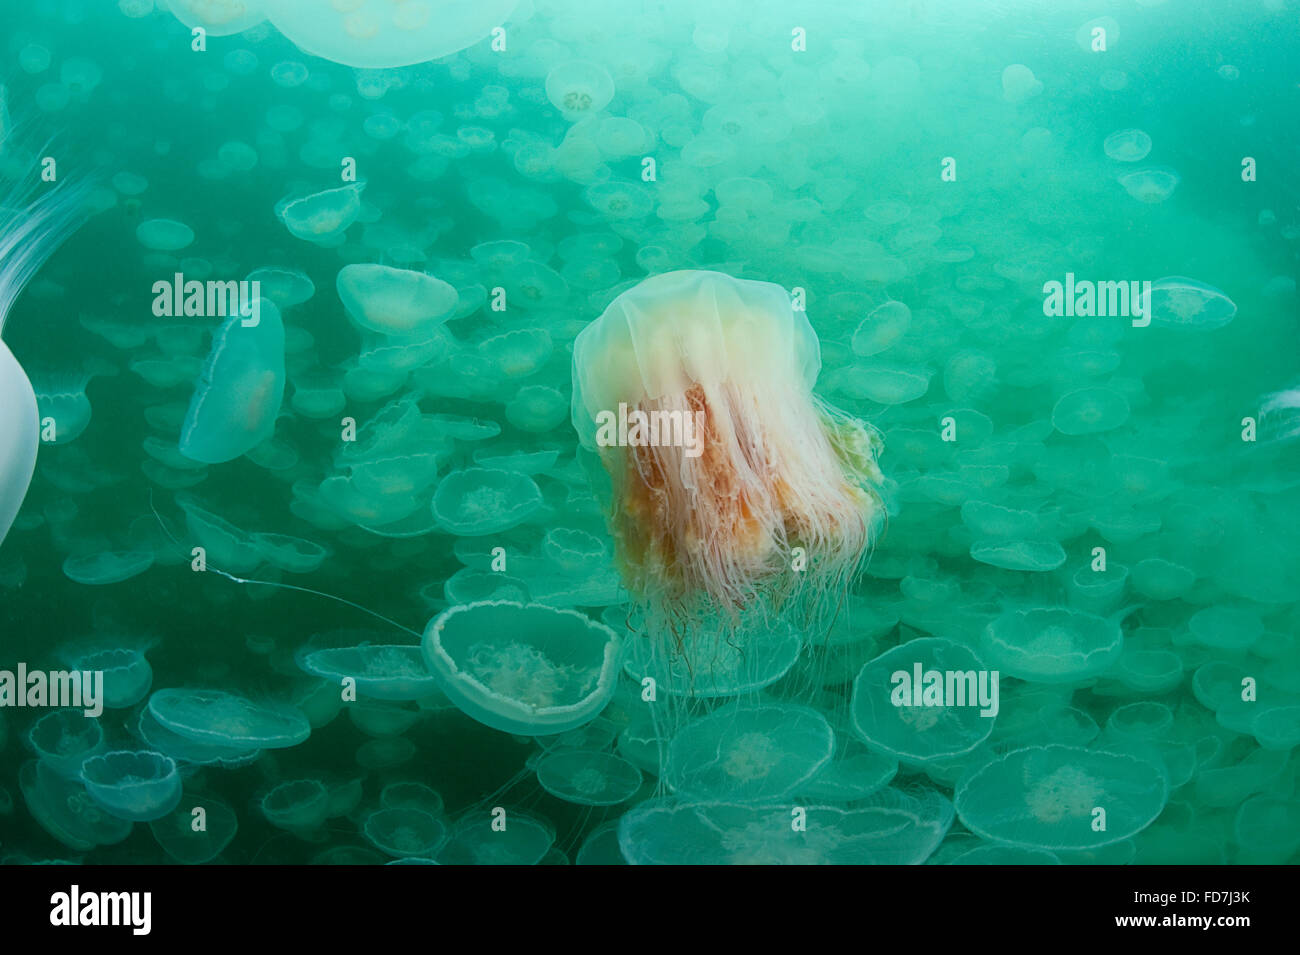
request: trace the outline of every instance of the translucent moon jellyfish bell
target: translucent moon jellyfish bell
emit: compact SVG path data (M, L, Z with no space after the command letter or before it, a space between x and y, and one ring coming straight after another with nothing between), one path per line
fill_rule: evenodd
M608 475L607 512L626 585L642 600L677 624L708 609L732 615L760 598L774 609L796 595L837 598L859 566L884 515L877 489L882 477L875 463L881 440L873 428L825 404L812 392L820 367L819 341L804 314L793 310L788 292L776 284L736 279L714 271L683 270L650 277L622 294L574 340L572 419L583 447L597 454Z
M182 795L182 780L176 764L172 758L156 752L115 751L87 758L81 767L81 777L91 798L112 815L130 821L152 821L166 815L176 807Z
M267 299L257 299L247 318L235 310L214 335L212 347L193 395L179 443L179 450L186 458L209 464L223 463L237 458L273 435L284 393L285 375L284 327L277 307Z
M6 317L26 283L81 222L88 185L69 181L52 187L37 181L38 166L33 160L30 171L22 180L10 184L0 201L0 335L3 331ZM28 377L8 347L0 339L0 543L4 539L20 507L33 474L39 438L38 402ZM4 176L13 155L4 105L6 91L0 86L0 160L0 176Z
M422 642L426 660L448 697L464 713L492 728L519 735L540 736L570 731L594 719L609 700L617 684L620 639L613 629L576 611L508 601L484 601L451 608L430 621Z
M478 43L504 24L519 0L483 0L474 4L452 0L351 0L329 3L305 3L300 0L264 0L260 5L274 26L303 51L348 66L363 68L387 68L407 66L445 57Z

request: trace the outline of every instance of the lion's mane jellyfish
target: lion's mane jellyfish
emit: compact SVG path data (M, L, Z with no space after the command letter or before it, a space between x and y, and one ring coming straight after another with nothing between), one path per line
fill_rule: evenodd
M882 478L874 460L881 444L874 429L820 401L812 392L821 365L819 342L810 324L781 286L703 270L684 270L653 276L619 295L574 342L572 418L583 448L598 455L608 479L601 481L621 569L628 588L680 637L691 622L713 612L736 621L748 610L779 611L794 604L812 611L838 600L870 546L883 511L876 489Z

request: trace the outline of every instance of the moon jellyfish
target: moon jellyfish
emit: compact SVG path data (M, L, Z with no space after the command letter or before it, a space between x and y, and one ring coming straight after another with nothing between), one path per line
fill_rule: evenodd
M154 837L169 857L182 864L197 865L212 861L230 844L238 830L238 821L234 810L221 800L206 794L194 794L186 792L177 807L163 816L150 822L149 827ZM196 828L195 823L202 819L202 827Z
M280 829L301 834L309 833L324 823L329 816L330 796L328 788L319 780L311 779L289 781L279 784L264 795L260 803L261 810L268 822Z
M253 319L233 313L214 334L213 343L191 402L178 446L187 458L207 464L223 463L239 457L272 436L283 398L285 378L284 328L278 308L267 299L258 299L251 310L257 317L255 324L245 324Z
M495 28L502 27L520 0L484 0L470 5L454 0L407 0L397 3L387 0L350 0L323 5L305 4L298 0L261 0L267 18L283 35L305 52L348 66L366 69L383 69L408 66L450 56L485 39Z
M883 512L876 489L882 478L874 460L881 441L873 429L822 402L811 393L820 367L819 343L804 313L794 311L787 291L775 284L737 279L712 271L679 271L653 276L619 295L574 342L572 419L583 448L598 455L608 477L602 492L625 582L638 599L657 609L656 618L682 622L709 606L733 615L762 598L775 609L796 595L835 599L857 570Z
M439 818L418 808L402 807L380 809L366 816L362 825L362 831L367 840L379 850L393 857L433 857L447 836L447 825Z
M574 860L575 865L592 865L597 866L628 865L618 844L618 823L616 819L598 826L587 835Z
M122 647L88 649L67 653L66 664L77 670L103 672L103 704L106 709L122 709L133 705L145 697L152 685L153 671L142 649Z
M597 63L585 60L572 60L556 66L548 74L545 81L545 90L547 98L569 122L576 122L599 112L612 100L615 92L614 82L605 68Z
M1200 331L1221 328L1236 318L1237 306L1225 293L1218 289L1193 279L1181 276L1169 276L1156 280L1151 287L1150 299L1144 305L1153 325Z
M557 307L563 303L569 292L567 283L561 275L548 266L534 260L530 260L509 269L502 281L507 293L509 303L527 309L544 309Z
M391 809L410 808L419 809L431 815L438 816L444 812L444 802L442 796L436 791L421 783L412 781L400 781L387 784L380 793L380 803L383 808Z
M888 349L904 335L910 326L912 318L911 310L903 302L889 301L875 308L859 325L853 334L851 344L853 352L857 355L866 357L875 355Z
M237 742L227 745L211 742L197 741L174 731L155 718L146 705L141 711L135 727L136 733L148 747L171 757L181 763L198 765L213 765L232 768L250 763L260 757L262 751L255 746L240 746ZM338 692L331 692L331 698L338 699Z
M282 310L305 302L315 294L315 286L310 277L300 270L267 266L256 269L248 274L247 281L258 283L262 296L270 300Z
M527 475L519 472L480 468L468 468L450 473L439 484L432 501L432 511L440 526L452 533L463 536L479 536L507 530L522 522L544 505L542 495L535 482Z
M676 805L647 802L625 814L619 821L619 841L623 854L631 864L721 865L734 864L762 865L779 864L915 865L925 861L941 843L953 820L953 806L935 790L924 790L913 796L892 788L868 797L852 809L816 806L806 807L806 830L792 826L789 807L766 807L720 802L694 802Z
M295 746L308 738L311 728L305 717L296 708L281 704L257 703L227 691L192 689L164 689L156 692L149 698L148 713L164 728L188 740L234 750L273 749Z
M980 563L1008 570L1036 572L1053 571L1064 563L1067 556L1060 544L1053 540L1042 540L988 541L973 542L969 552L972 559Z
M454 607L434 618L424 633L423 646L425 657L447 696L467 715L502 732L533 736L561 733L582 726L597 715L613 694L617 681L620 640L614 630L575 611L507 601L489 601Z
M1102 617L1066 608L1036 608L1009 611L988 624L981 638L981 651L985 660L1009 676L1037 683L1079 683L1104 673L1118 660L1123 649L1123 637L1119 623L1114 617Z
M192 244L195 238L193 230L183 222L167 219L150 219L139 224L136 230L136 237L144 247L154 251L170 252L182 250Z
M251 535L213 513L206 510L187 495L178 495L177 502L186 515L186 531L205 549L209 563L224 571L235 573L243 573L253 570L263 562L264 558L254 544Z
M535 433L543 433L561 425L569 414L569 399L558 389L542 385L528 385L521 388L505 407L506 419L519 430Z
M918 762L948 758L970 752L988 737L994 725L997 686L991 673L970 649L945 638L922 638L897 646L864 665L854 682L850 712L854 732L874 750L905 761ZM926 674L938 674L936 681Z
M276 206L276 213L291 234L298 238L328 247L341 244L345 230L355 222L361 210L361 196L365 183L359 182L302 197L282 199Z
M59 374L37 375L32 384L38 406L44 440L48 443L67 444L83 433L91 420L92 409L85 389L92 375L85 373L65 373ZM46 427L52 422L53 428Z
M724 620L706 615L699 629L683 635L681 645L639 638L630 642L624 667L627 673L639 682L652 677L658 689L673 695L701 699L734 696L752 692L777 682L795 665L802 647L802 636L789 622L782 620L742 620L730 641L720 641L716 635Z
M537 865L554 845L556 835L554 829L549 823L521 811L507 809L504 829L494 828L495 817L483 812L471 812L452 826L446 842L438 853L437 862L446 865Z
M113 751L87 759L82 765L81 776L92 799L107 812L119 818L131 821L151 821L163 817L177 807L182 792L182 781L175 762L172 758L156 752Z
M844 803L861 800L879 791L894 779L899 769L897 760L863 748L860 744L851 743L818 771L814 777L799 787L800 796L814 800Z
M1119 182L1130 196L1144 203L1151 204L1163 202L1174 192L1180 181L1180 176L1172 169L1154 167L1129 172L1119 177Z
M133 823L107 813L95 804L79 779L60 777L43 761L30 761L23 764L19 772L19 783L28 810L35 821L60 843L78 852L87 852L99 845L112 845L122 842L131 834Z
M816 709L792 704L730 705L688 723L674 735L669 747L666 780L678 794L704 798L725 798L743 802L777 801L792 794L830 761L834 747L834 731Z
M190 28L201 27L211 36L227 36L240 33L256 25L265 19L262 0L163 0L162 8L171 12L181 23Z
M33 723L28 732L27 739L32 750L49 770L67 779L78 779L82 762L105 749L103 728L97 719L86 716L83 711L75 709L57 709L42 716Z
M1124 129L1115 132L1106 137L1103 146L1105 154L1112 159L1123 162L1135 162L1144 159L1149 153L1152 147L1151 137L1141 129Z
M305 64L295 61L283 61L274 65L271 70L271 76L274 83L284 88L296 88L306 82L309 77L309 71Z
M638 184L614 181L594 183L584 191L584 199L608 220L627 220L643 218L654 210L654 197Z
M1242 651L1250 648L1264 635L1265 627L1258 614L1241 607L1220 604L1200 610L1189 619L1187 626L1191 639L1202 646L1233 651Z
M307 673L336 682L349 677L355 680L358 695L380 700L404 701L421 699L437 691L436 679L429 671L419 647L402 645L366 645L362 646L320 649L300 655L299 666Z
M337 291L349 316L359 326L382 334L408 336L429 334L452 316L458 302L457 290L447 283L424 273L373 264L350 264L339 270L336 282Z
M1051 419L1053 425L1060 433L1071 436L1094 434L1112 430L1122 425L1128 420L1130 411L1129 403L1122 393L1108 388L1098 387L1079 389L1062 396L1053 408Z
M414 707L399 706L392 702L366 701L358 701L350 702L348 708L349 718L356 727L367 735L380 738L398 736L413 726L420 718L420 711Z
M641 772L629 762L611 753L576 750L563 750L546 755L537 763L536 770L538 781L545 790L563 801L585 806L613 806L627 801L639 790L642 782Z
M970 831L986 839L1021 847L1054 850L1085 850L1119 842L1148 827L1163 810L1170 790L1164 768L1131 755L1059 745L1046 745L1014 750L988 762L958 782L955 797L956 813ZM1104 829L1095 824L1104 817Z
M1082 566L1065 581L1070 605L1093 614L1104 615L1114 611L1121 605L1131 572L1127 566L1111 561L1104 570L1095 570L1089 565Z
M81 556L70 556L63 562L63 570L66 576L78 583L90 585L103 585L121 582L141 574L153 565L155 555L150 551L132 551L128 552L104 552Z
M52 253L79 225L88 188L81 184L46 186L34 174L11 184L0 200L0 334L13 305L23 289ZM38 399L24 371L4 341L0 339L0 543L5 538L22 503L34 470L39 438ZM8 153L14 144L7 125L6 90L0 85L0 144Z
M1053 853L1043 850L996 845L980 845L953 858L945 864L954 865L1056 865L1062 864L1059 858Z
M877 362L863 365L851 365L836 369L828 377L828 387L837 394L854 399L864 399L885 405L900 405L920 398L928 391L932 372L924 367Z
M284 571L294 573L308 573L319 568L329 554L328 550L323 546L307 540L286 535L262 532L250 534L250 540L261 555L273 566Z
M1158 558L1149 558L1136 563L1131 572L1133 589L1144 596L1157 600L1171 600L1176 599L1189 591L1196 580L1197 575L1193 570L1177 563Z

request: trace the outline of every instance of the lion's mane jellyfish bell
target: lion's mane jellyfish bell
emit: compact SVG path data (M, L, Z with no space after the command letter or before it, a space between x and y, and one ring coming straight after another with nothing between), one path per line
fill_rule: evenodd
M838 601L869 549L883 518L876 458L881 442L874 428L827 405L812 393L820 367L820 344L804 313L793 309L789 294L780 286L704 270L681 270L653 276L621 294L576 338L573 354L573 422L583 447L598 456L609 481L603 493L625 583L637 598L676 624L716 611L731 617L755 605L780 610L791 598Z

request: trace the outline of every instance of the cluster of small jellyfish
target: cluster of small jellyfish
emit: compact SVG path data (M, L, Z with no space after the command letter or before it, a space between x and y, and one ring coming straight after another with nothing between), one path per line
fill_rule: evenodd
M1070 24L1052 61L978 66L979 83L858 39L909 25L873 8L807 14L808 50L795 52L781 4L677 4L629 17L613 4L410 1L388 20L376 0L322 13L292 0L119 0L136 42L187 51L190 26L208 30L210 50L161 84L176 110L241 117L242 139L205 136L192 156L171 138L108 128L100 148L110 177L90 195L91 229L126 248L140 289L159 276L258 282L258 316L150 318L134 298L83 304L78 345L30 375L40 417L56 424L0 558L0 584L13 620L30 585L61 565L67 602L119 593L170 614L176 630L143 637L116 622L118 602L29 662L104 672L104 714L0 715L20 802L5 787L0 812L29 814L32 833L4 847L10 860L147 858L152 842L172 860L457 863L1021 863L1287 861L1300 846L1293 750L1300 742L1297 553L1277 527L1297 527L1293 370L1258 352L1267 398L1224 383L1218 343L1250 320L1257 345L1296 290L1253 245L1259 233L1295 245L1297 224L1269 213L1218 239L1218 264L1185 241L1154 250L1123 235L1178 222L1193 194L1173 169L1179 146L1135 128L1072 130L1053 108L1085 94L1140 122L1144 81L1092 53L1099 28L1112 48L1130 42L1112 17ZM61 53L50 28L10 41L43 120L120 104L112 66ZM1136 266L1152 277L1150 330L1120 318L1043 319L1039 288L1068 271L1127 278ZM624 402L646 410L703 410L708 447L698 463L667 449L606 448L595 439L594 412ZM891 674L910 668L1000 671L999 711L891 706ZM924 136L915 117L944 103L958 181L897 171ZM192 183L258 206L274 238L254 237L233 208L194 218L184 212ZM50 271L15 320L32 323L71 295ZM1238 440L1241 417L1260 416L1261 452ZM358 177L339 184L340 158L353 157Z

